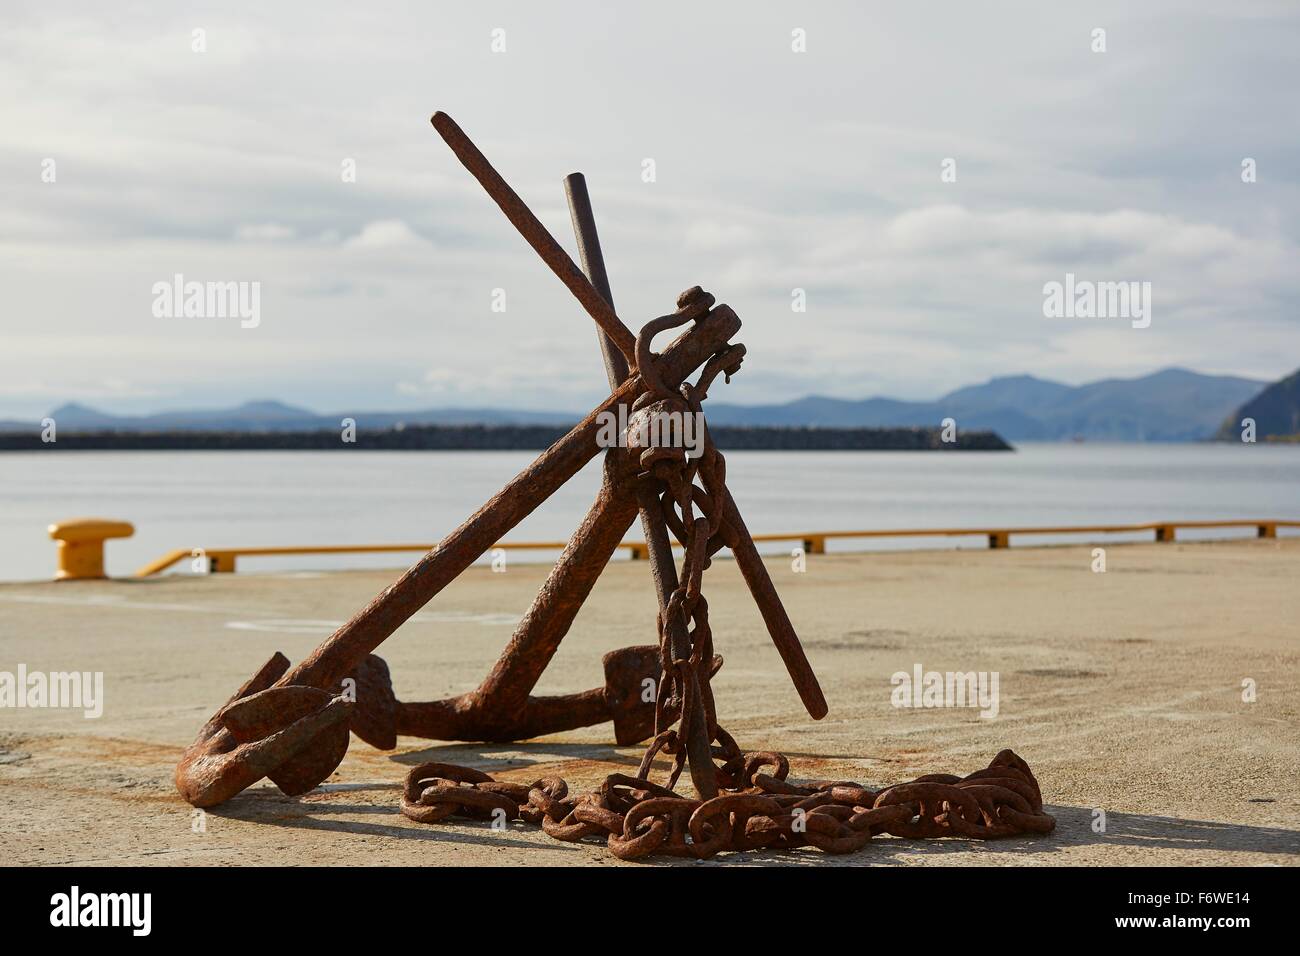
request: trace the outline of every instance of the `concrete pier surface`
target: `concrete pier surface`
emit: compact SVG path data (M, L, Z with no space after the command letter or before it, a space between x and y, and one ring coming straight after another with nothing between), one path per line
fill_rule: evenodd
M809 556L806 573L795 573L788 559L769 559L769 567L826 692L831 714L818 723L805 715L732 561L719 558L704 579L717 650L727 661L714 682L721 722L746 750L775 749L791 757L791 778L848 778L879 786L935 772L969 773L1009 746L1031 763L1058 827L1053 834L992 842L877 838L855 855L830 858L816 850L723 855L706 864L670 860L667 865L818 865L1299 864L1300 843L1300 539L1110 545L1104 574L1094 572L1094 546ZM503 832L469 820L424 827L398 813L399 783L410 765L428 760L470 764L515 782L560 774L576 789L593 788L608 772L634 770L642 748L613 746L609 724L506 746L400 739L396 752L382 753L355 739L335 776L307 796L288 799L266 780L197 821L171 786L173 766L206 718L277 649L297 661L394 578L395 572L174 576L145 580L0 585L0 672L103 672L102 716L88 719L81 709L0 708L0 859L11 864L622 865L600 845L560 843L521 823ZM471 689L484 676L547 572L545 565L511 564L505 574L475 566L380 647L401 700L430 700ZM644 562L616 562L603 577L538 688L543 693L579 691L602 684L601 653L618 646L654 642L655 605ZM891 674L923 671L998 672L997 714L982 718L978 709L893 707Z

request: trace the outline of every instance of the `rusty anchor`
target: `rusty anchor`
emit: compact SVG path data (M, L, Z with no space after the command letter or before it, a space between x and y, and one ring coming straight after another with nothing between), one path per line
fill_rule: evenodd
M730 549L804 706L815 720L827 714L825 698L725 480L725 462L705 432L704 455L692 462L677 448L631 446L606 448L602 483L596 498L491 671L477 689L450 699L405 703L394 696L386 663L373 653L379 644L603 450L598 435L609 415L639 415L657 407L699 414L713 379L738 370L745 347L730 342L742 324L732 309L696 287L682 293L674 312L650 322L635 336L616 315L584 180L576 173L564 182L585 272L568 255L453 120L441 111L431 118L435 129L524 238L596 322L611 393L602 403L295 667L278 652L206 723L175 769L175 782L182 797L197 807L219 804L266 776L289 796L307 792L329 777L343 759L351 732L379 749L393 749L399 734L446 740L511 741L612 721L619 745L655 737L642 763L642 783L656 754L675 756L670 786L686 768L701 799L710 799L745 763L735 743L717 723L709 681L722 662L714 653L700 581L713 553ZM659 607L658 644L615 649L604 656L605 686L577 694L536 697L531 693L622 537L640 516ZM689 326L658 354L650 349L656 333ZM687 550L680 576L674 562L670 534ZM658 691L648 697L642 692L648 680Z

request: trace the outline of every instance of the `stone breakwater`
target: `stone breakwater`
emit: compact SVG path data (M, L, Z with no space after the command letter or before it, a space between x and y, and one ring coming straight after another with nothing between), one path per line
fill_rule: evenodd
M368 429L361 420L350 433L334 430L254 432L238 431L113 431L59 432L55 442L45 442L38 433L0 433L0 451L67 450L320 450L358 448L374 450L544 450L568 431L565 425L442 425ZM1009 451L1013 448L993 431L959 431L947 442L942 428L807 428L722 426L709 429L720 450L780 450L803 451L848 450L943 450Z

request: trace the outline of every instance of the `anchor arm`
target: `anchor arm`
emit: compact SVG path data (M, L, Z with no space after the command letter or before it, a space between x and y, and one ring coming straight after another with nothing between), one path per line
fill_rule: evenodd
M481 707L492 714L492 720L506 720L523 705L550 661L577 614L636 515L636 502L628 483L614 476L614 458L606 457L604 478L596 499L493 668L476 693Z

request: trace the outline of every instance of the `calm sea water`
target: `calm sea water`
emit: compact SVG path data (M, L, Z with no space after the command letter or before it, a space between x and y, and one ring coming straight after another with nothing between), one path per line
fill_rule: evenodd
M49 578L54 566L54 545L45 534L48 522L89 514L132 521L137 534L108 544L108 573L124 574L177 547L437 542L535 457L528 452L329 452L41 452L0 454L0 581ZM728 454L729 485L753 533L853 529L1144 522L1163 519L1300 518L1300 446L1025 444L1016 453L736 452ZM510 534L514 540L565 540L594 498L600 471L593 463ZM419 557L415 554L241 559L241 572L342 567L401 567ZM984 547L982 539L937 539L830 542L834 548ZM1224 532L1179 532L1187 538L1214 536Z

